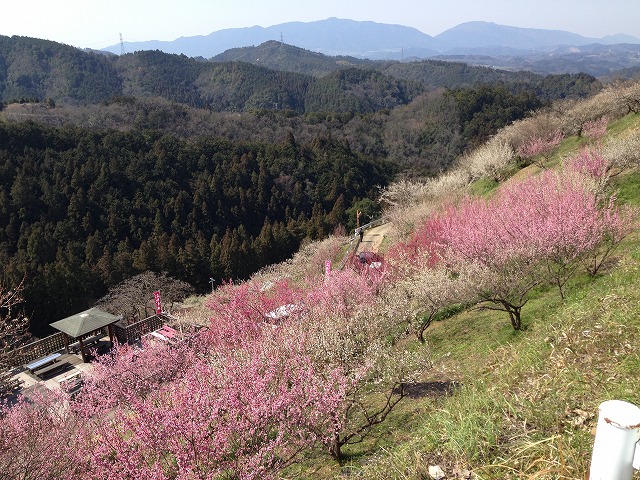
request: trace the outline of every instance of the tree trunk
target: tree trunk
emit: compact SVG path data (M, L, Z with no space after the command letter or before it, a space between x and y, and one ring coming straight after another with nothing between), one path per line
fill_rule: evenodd
M342 457L341 451L342 443L340 439L338 434L336 434L332 442L329 446L329 452L331 456L337 460L340 460Z
M421 344L425 344L426 340L424 336L424 333L429 326L432 322L434 317L438 310L431 312L427 318L418 326L415 333L416 333L417 338Z
M521 316L521 306L516 306L508 304L504 304L508 313L509 313L511 323L514 330L520 330L522 325Z

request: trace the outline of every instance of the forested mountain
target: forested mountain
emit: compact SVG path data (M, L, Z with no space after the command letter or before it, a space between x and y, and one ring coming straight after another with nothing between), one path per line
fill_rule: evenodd
M216 62L244 62L276 70L300 73L319 77L323 77L335 71L355 67L376 70L388 76L401 80L416 82L427 87L457 87L500 82L527 87L534 86L544 81L545 76L526 71L525 67L515 71L506 69L502 70L485 66L473 66L453 58L447 61L435 59L405 62L393 61L374 61L352 57L328 56L276 41L269 41L256 46L231 49L212 58ZM489 65L490 57L482 58L472 58L474 62Z
M425 89L443 86L447 88L500 82L518 89L537 89L536 94L552 98L565 92L546 95L541 86L547 77L523 72L508 72L485 67L473 67L460 63L436 61L409 62L357 62L350 59L323 56L275 42L229 54L224 57L242 61L206 62L180 55L165 54L159 51L144 51L118 56L106 56L83 51L53 42L22 37L0 37L0 100L5 102L50 100L76 104L92 104L120 96L158 97L195 107L204 107L218 111L249 111L259 109L289 109L299 112L332 111L349 111L362 113L407 103ZM593 78L584 77L571 94L580 96L592 92ZM555 83L560 82L567 76L556 76ZM244 62L254 56L256 61ZM579 83L572 77L571 84Z
M3 52L0 56L0 87L5 105L0 117L13 121L31 120L52 126L73 125L86 128L151 129L184 138L205 135L236 141L241 139L258 142L282 141L292 131L302 145L311 145L317 139L326 136L348 143L354 152L379 158L392 158L404 173L412 176L435 173L446 166L467 147L482 140L460 135L472 119L469 114L461 115L460 95L447 95L445 89L467 89L469 97L476 97L471 114L491 118L480 137L486 137L498 126L517 119L551 99L584 97L600 90L601 84L592 77L583 74L542 76L524 72L509 72L483 67L473 67L460 63L430 60L419 62L352 62L319 55L275 42L263 45L258 50L264 62L299 71L289 72L243 62L208 62L157 51L146 51L111 57L84 52L66 46L34 39L1 37ZM495 103L496 95L514 106L506 116ZM95 89L105 71L112 80L108 88ZM315 76L303 73L306 64L316 74L327 68L327 74ZM67 78L76 78L72 89ZM308 62L309 57L318 61L312 65ZM84 97L82 92L95 92Z
M339 75L342 79L334 81L322 81L309 75L273 70L243 62L201 62L185 56L170 55L157 51L144 51L112 58L85 52L52 42L18 37L0 37L0 99L6 102L34 100L72 101L76 103L95 103L119 96L147 97L154 96L200 108L204 107L218 111L243 111L259 109L289 109L301 112L307 111L307 95L311 96L310 107L314 110L360 111L364 112L408 102L411 98L403 94L389 105L388 99L390 89L417 94L421 89L418 85L408 90L403 81L391 77L382 79L380 73L356 73ZM351 88L354 83L361 84L363 88ZM325 99L331 102L328 106L321 104ZM367 82L373 76L377 77L372 84ZM382 85L379 92L376 85Z
M319 77L340 69L351 66L372 66L377 62L345 56L330 56L274 40L269 40L257 46L250 46L230 49L213 57L210 61L221 62L240 61L266 67L272 69L300 73Z
M0 101L8 101L24 99L48 99L75 101L83 103L91 103L103 101L122 92L122 81L112 60L104 56L89 54L73 47L50 41L16 36L12 37L0 36Z
M235 144L203 138L186 141L153 132L96 132L72 128L54 129L27 123L8 125L0 123L0 255L4 281L16 285L24 275L28 281L25 296L34 320L33 331L40 334L49 322L87 307L110 286L134 274L148 270L168 271L203 290L211 279L243 278L264 265L290 257L304 238L322 238L338 226L350 224L345 211L358 201L376 195L376 186L386 184L393 172L387 163L358 156L346 146L324 140L309 148L299 147L292 135L281 144Z
M244 278L262 266L289 257L305 239L319 238L338 228L352 228L357 208L375 212L377 191L399 172L406 176L432 175L449 167L459 154L496 132L503 125L522 118L552 98L578 98L602 88L597 79L584 75L537 76L431 61L413 63L332 61L341 67L315 76L298 68L310 55L281 46L296 73L243 62L209 62L152 50L115 57L85 52L61 44L20 37L0 38L0 258L2 282L12 285L25 278L25 296L34 334L44 334L48 323L88 307L118 281L147 270L165 271L196 286L199 292L209 288L209 279Z

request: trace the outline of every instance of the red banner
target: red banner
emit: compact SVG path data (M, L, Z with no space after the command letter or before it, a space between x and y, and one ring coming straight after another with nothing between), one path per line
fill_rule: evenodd
M156 309L156 314L160 314L162 311L161 304L160 291L156 291L154 293L153 292Z

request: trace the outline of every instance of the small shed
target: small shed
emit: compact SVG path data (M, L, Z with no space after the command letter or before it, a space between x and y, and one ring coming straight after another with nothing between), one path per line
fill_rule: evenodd
M84 311L50 324L49 325L65 334L65 350L69 354L69 338L79 341L79 348L83 362L86 362L84 340L85 342L87 334L101 330L107 326L110 339L112 343L114 338L112 325L123 318L120 316L114 315L97 308L91 308Z

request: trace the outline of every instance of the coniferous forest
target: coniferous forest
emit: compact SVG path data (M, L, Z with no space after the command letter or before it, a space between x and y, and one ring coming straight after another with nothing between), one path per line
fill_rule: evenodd
M116 283L145 270L167 271L202 290L209 286L209 279L244 278L266 264L286 259L295 252L304 238L319 239L348 222L345 210L359 200L375 196L377 185L384 185L394 172L389 164L355 155L347 146L326 140L310 148L298 147L292 135L282 144L245 144L200 138L189 142L156 132L93 132L74 128L54 129L29 123L10 125L0 124L1 223L6 226L0 234L0 253L6 279L16 282L27 276L26 302L33 307L33 317L47 323L89 305ZM34 332L42 331L38 325L33 325Z

